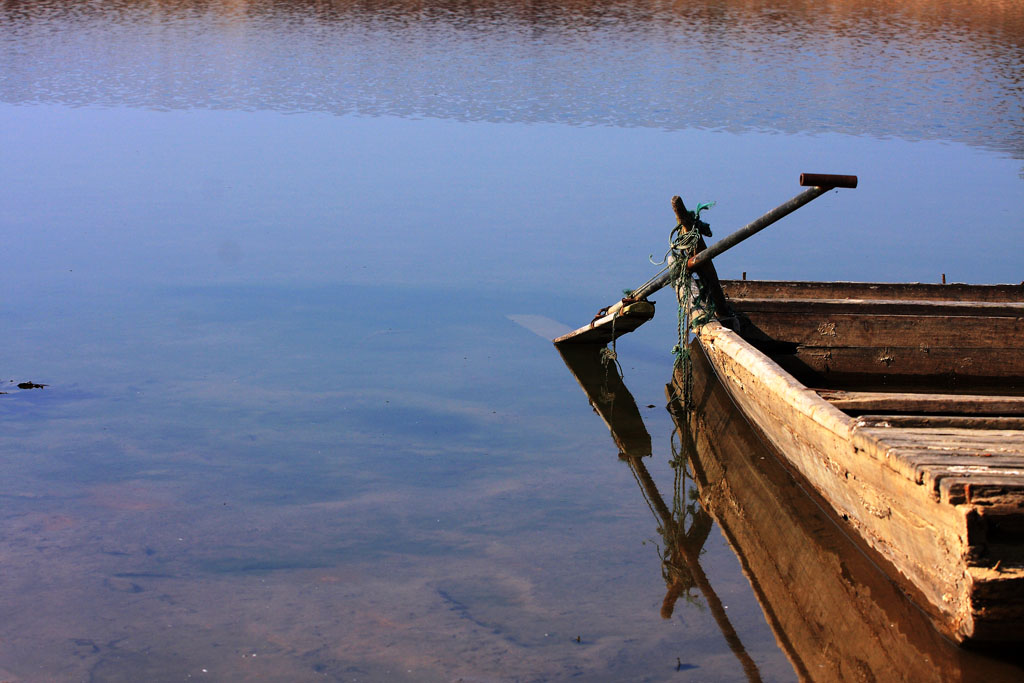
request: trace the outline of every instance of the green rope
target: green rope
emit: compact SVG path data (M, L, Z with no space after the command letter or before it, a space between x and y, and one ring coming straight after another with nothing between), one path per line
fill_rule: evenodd
M669 463L674 472L672 511L674 537L670 538L665 535L666 551L662 553L662 575L667 584L675 583L678 578L686 588L680 594L688 604L698 607L703 607L698 596L692 592L696 585L691 568L672 554L671 550L692 541L690 537L699 532L695 524L699 515L707 513L701 509L697 490L687 464L688 460L694 454L687 452L692 446L692 439L688 436L685 442L677 430L673 430L670 442L672 457ZM684 424L679 428L689 430L688 426ZM676 439L677 435L680 439L678 445ZM697 553L704 553L703 548Z
M689 411L692 407L692 372L689 346L690 334L714 318L715 308L705 283L701 278L696 278L687 266L687 260L696 250L701 234L700 212L714 206L714 202L698 204L695 210L690 212L692 227L688 230L682 222L678 223L670 234L670 253L672 257L670 268L670 282L677 292L679 301L677 316L677 342L671 351L675 357L674 367L679 369L682 376L682 406ZM695 309L700 312L694 316Z

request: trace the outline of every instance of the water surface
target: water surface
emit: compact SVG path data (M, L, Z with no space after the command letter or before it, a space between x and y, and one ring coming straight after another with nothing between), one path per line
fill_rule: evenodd
M109 2L62 3L0 1L0 241L3 258L0 436L1 678L8 680L423 680L496 679L733 680L747 675L704 598L683 602L664 620L661 540L629 467L548 341L560 324L576 326L652 273L674 223L668 198L719 202L706 216L719 237L795 194L800 171L856 173L862 186L829 194L718 260L724 277L1020 282L1024 9L1015 1L981 0L940 8L924 2L691 3ZM672 303L663 296L658 318L617 345L620 362L652 440L651 477L669 485L672 425L663 405L675 339ZM793 680L798 675L720 531L709 532L701 564L762 680Z

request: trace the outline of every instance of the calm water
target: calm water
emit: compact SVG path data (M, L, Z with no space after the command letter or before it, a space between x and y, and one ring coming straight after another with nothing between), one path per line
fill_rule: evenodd
M860 188L831 193L718 260L723 277L1020 282L1024 236L1024 6L1014 0L809 2L514 3L109 1L78 3L0 0L0 330L0 500L0 680L267 680L738 680L795 680L798 674L721 532L711 529L699 557L747 657L738 657L705 595L681 602L666 620L659 527L606 429L547 340L648 277L667 246L671 196L718 203L706 216L719 237L795 194L800 171L858 173ZM652 438L651 477L671 491L671 422L663 406L674 341L672 303L664 296L660 316L617 346L628 384Z

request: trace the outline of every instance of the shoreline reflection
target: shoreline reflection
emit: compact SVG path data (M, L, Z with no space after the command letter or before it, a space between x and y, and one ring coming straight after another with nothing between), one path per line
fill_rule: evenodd
M177 110L200 108L435 118L474 121L815 134L834 133L869 137L952 141L1024 157L1024 130L1020 95L1024 82L1024 5L1013 0L978 0L938 6L932 0L863 0L822 3L788 0L766 7L741 0L701 0L697 2L457 2L270 0L212 3L201 0L161 0L144 4L125 0L86 4L41 0L22 2L0 0L0 63L0 102ZM53 34L74 36L54 42Z

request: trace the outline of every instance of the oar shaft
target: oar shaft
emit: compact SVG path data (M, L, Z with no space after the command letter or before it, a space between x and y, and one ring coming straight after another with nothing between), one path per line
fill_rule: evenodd
M653 278L632 292L631 296L636 299L643 299L659 290L668 284L671 278L670 268L666 268Z
M715 257L823 194L834 188L857 188L858 178L854 175L845 175L802 173L799 180L801 186L810 188L740 229L691 257L687 262L688 269L693 270L701 267Z
M826 186L816 186L808 189L731 234L690 258L687 263L687 267L691 270L699 268L715 257L808 203L833 188Z
M720 316L729 309L712 262L713 258L833 188L842 187L854 188L857 184L857 177L822 174L802 174L800 178L801 186L815 185L802 193L706 249L702 237L698 237L695 254L687 260L687 270L698 272ZM595 331L609 324L613 326L612 338L614 338L614 324L619 314L625 307L644 299L671 282L671 261L669 266L631 292L629 296L600 311L590 324L555 340L557 344L595 341ZM673 197L672 203L679 224L691 230L697 218L686 210L681 198ZM625 332L630 331L650 317L649 315Z
M691 257L687 260L687 268L692 271L710 264L711 259L774 223L833 188L832 186L816 186L808 189L745 226ZM670 269L666 269L633 291L630 296L634 299L643 299L667 285L671 278ZM608 312L613 313L624 305L620 302L609 308Z

